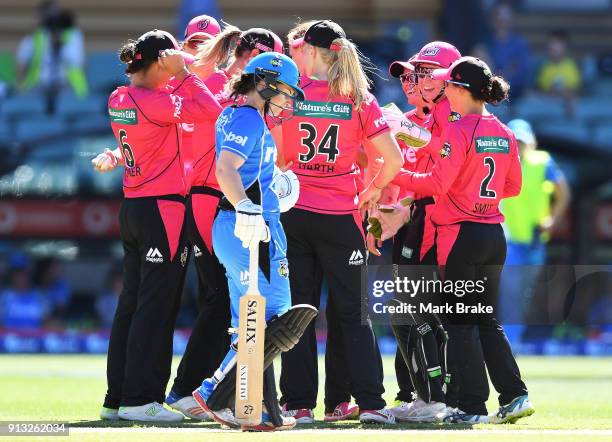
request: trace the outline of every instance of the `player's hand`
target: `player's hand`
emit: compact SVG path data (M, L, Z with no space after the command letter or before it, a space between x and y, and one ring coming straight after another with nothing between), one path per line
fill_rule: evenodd
M107 172L114 169L118 164L118 160L110 149L105 149L105 151L92 160L92 164L96 171L103 173Z
M388 207L379 207L379 215L378 217L381 228L381 233L380 238L382 242L393 237L399 230L402 227L410 220L410 207L399 204Z
M247 198L242 200L236 204L235 208L236 212L236 223L234 232L235 236L241 240L243 248L249 248L253 242L259 243L261 241L267 242L270 241L270 231L263 218L262 213L262 207L255 204Z
M166 71L174 76L176 76L181 72L186 70L184 58L178 50L168 49L161 52L158 60L161 65Z
M361 219L365 219L366 213L368 210L372 210L377 202L378 202L381 196L382 189L377 188L372 181L360 194L359 197L358 208L360 212Z
M379 251L377 247L381 247L382 245L382 241L376 239L372 233L368 232L367 234L366 241L367 247L370 253L374 254L376 256L381 256L381 252Z

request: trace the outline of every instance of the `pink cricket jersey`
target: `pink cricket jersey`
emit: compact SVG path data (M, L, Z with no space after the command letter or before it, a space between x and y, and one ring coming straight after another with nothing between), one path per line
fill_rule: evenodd
M429 173L417 173L403 170L394 180L396 184L424 195L438 195L431 219L436 226L468 221L494 224L503 222L504 218L499 209L501 199L518 195L521 189L522 177L516 140L512 132L493 115L482 116L472 114L448 125L441 137L442 143L435 165Z
M300 84L306 96L305 101L294 103L294 116L282 123L283 143L283 151L286 162L293 161L292 170L298 175L300 182L300 195L295 207L320 213L337 214L353 213L356 209L358 186L356 179L359 175L359 169L356 163L357 155L365 140L370 139L390 130L375 97L369 93L360 111L356 110L352 100L345 97L329 96L328 82L302 77Z
M185 195L187 191L184 175L184 167L182 155L182 123L196 123L206 121L215 121L222 109L208 89L195 75L190 74L170 92L167 88L152 90L130 86L119 87L109 97L108 106L112 129L116 137L124 159L123 189L125 197L129 198L175 194Z

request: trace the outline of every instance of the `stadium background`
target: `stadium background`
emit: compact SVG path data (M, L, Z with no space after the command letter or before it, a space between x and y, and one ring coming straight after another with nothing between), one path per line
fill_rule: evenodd
M492 17L499 2L492 0L376 0L242 1L116 0L94 1L64 0L57 2L74 14L75 24L83 33L85 44L83 69L88 85L88 94L78 98L69 87L57 88L50 95L35 89L21 90L16 55L21 39L36 28L38 0L0 0L0 353L105 353L112 314L121 285L121 246L118 236L117 214L121 198L121 170L102 175L94 172L89 161L99 152L116 144L105 111L109 91L126 80L115 52L122 42L155 27L170 31L180 38L189 17L207 12L243 29L256 26L268 27L282 36L298 19L329 18L343 25L348 34L381 70L373 78L377 97L382 104L392 101L408 111L399 82L388 79L387 66L395 59L406 59L428 41L442 39L454 43L464 54L475 53L483 57L498 25ZM610 265L612 254L612 105L612 2L608 0L528 0L512 2L514 32L527 42L521 78L525 84L512 97L509 103L492 110L504 121L520 116L532 122L541 146L551 152L569 180L573 200L560 229L555 232L549 246L549 262L559 264ZM565 354L612 355L612 292L609 280L607 284L589 285L581 295L589 302L581 319L551 326L528 342L521 333L509 333L518 352L552 355ZM567 35L569 54L580 67L581 87L572 96L538 93L538 72L546 60L551 33ZM197 309L195 270L190 269L177 326L175 353L181 354ZM393 353L395 343L384 326L377 329L382 352ZM321 348L325 339L325 319L318 321ZM19 311L29 311L27 320L17 317ZM598 325L589 319L599 315ZM8 295L19 291L21 298Z

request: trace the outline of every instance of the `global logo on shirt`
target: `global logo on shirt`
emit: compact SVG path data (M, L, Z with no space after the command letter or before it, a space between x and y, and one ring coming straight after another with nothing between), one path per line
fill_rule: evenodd
M244 147L249 137L241 135L237 135L232 132L230 132L226 137L225 141L230 142L234 142Z

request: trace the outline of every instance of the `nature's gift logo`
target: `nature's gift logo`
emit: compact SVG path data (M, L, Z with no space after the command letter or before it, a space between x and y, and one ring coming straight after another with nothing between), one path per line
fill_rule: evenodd
M475 141L477 153L498 153L509 154L509 138L490 136L484 136L482 137L477 137Z
M352 105L347 103L329 102L303 101L304 102L294 101L294 115L313 118L322 118L348 120L352 119Z
M109 108L109 113L111 120L111 122L119 124L134 125L138 123L136 109L119 109Z

